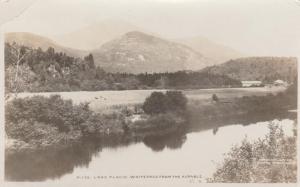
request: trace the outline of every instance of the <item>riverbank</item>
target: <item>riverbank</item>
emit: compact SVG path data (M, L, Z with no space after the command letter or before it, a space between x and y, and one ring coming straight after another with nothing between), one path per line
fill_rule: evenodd
M252 141L247 138L243 139L240 143L232 147L228 153L225 156L224 160L220 162L216 170L213 174L212 177L207 179L208 182L213 183L286 183L297 183L297 124L293 123L293 129L288 133L284 131L282 126L277 122L273 122L268 124L269 132L263 138Z
M171 112L154 115L149 115L141 112L141 106L136 106L137 110L128 106L121 106L115 107L105 112L99 113L90 110L88 103L82 103L78 105L73 104L71 100L64 100L58 95L53 95L49 97L37 96L15 99L6 103L5 117L6 119L5 127L6 135L6 154L11 154L22 151L31 151L45 149L57 146L66 147L78 142L87 137L102 138L107 138L119 136L125 136L129 139L142 139L147 136L160 134L161 136L176 131L185 121L184 116ZM135 112L140 112L139 115Z
M126 136L130 139L142 139L148 136L163 136L177 131L186 127L190 120L196 120L201 121L219 119L247 115L255 115L273 113L282 113L291 110L296 109L296 95L289 90L276 95L259 96L246 96L234 98L223 98L216 95L217 99L204 99L200 100L190 99L184 112L179 115L171 111L154 115L145 114L141 105L121 105L107 108L100 113L90 109L90 103L73 104L72 100L65 100L59 95L53 95L48 97L38 96L19 98L7 102L6 107L6 119L5 128L7 136L6 140L6 153L10 154L15 152L28 150L45 149L52 146L67 146L75 143L85 137L96 137L100 138L105 137L122 136Z
M134 105L143 103L148 96L153 92L162 92L164 93L168 90L164 89L151 89L147 90L132 90L110 91L97 91L91 92L87 91L65 92L48 92L26 93L18 93L17 98L22 98L36 96L41 96L50 97L50 95L59 95L65 100L71 99L74 104L79 104L84 102L88 102L90 109L96 112L104 110L108 108L120 105ZM180 90L188 99L197 100L204 100L211 99L212 94L216 94L221 98L233 98L247 96L265 96L269 94L276 94L285 91L286 88L282 87L255 87L251 88L227 88L205 89L192 89Z

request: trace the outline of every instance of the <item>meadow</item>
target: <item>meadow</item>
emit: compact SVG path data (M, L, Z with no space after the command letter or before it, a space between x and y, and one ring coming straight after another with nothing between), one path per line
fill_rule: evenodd
M123 90L121 91L88 91L66 92L50 92L28 93L19 93L16 97L21 98L28 97L36 95L40 95L48 97L51 95L58 94L64 99L71 99L75 105L84 102L88 102L90 108L94 111L100 111L104 109L110 108L114 106L127 105L131 105L140 104L144 102L145 98L149 96L154 91L166 92L166 90ZM181 90L186 96L189 100L206 100L211 99L212 95L215 94L220 98L228 99L230 98L248 96L262 96L270 94L270 93L275 94L281 92L286 89L282 87L258 87L256 88L227 88L205 89Z

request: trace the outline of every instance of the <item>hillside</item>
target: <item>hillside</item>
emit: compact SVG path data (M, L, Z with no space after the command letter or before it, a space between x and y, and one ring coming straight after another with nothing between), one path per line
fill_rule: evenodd
M11 43L15 42L20 45L22 45L33 48L39 48L39 46L42 50L46 50L50 47L52 47L58 52L62 52L75 57L81 57L87 54L87 53L88 52L75 49L64 47L58 44L54 41L46 37L45 37L35 34L24 32L13 32L9 33L5 33L5 42Z
M98 49L92 51L95 59L95 64L98 65L108 72L125 72L129 73L158 72L173 72L181 70L198 70L202 68L215 63L215 62L190 48L184 45L173 42L157 37L137 31L133 31L127 33L116 39L104 44Z
M246 56L245 55L229 47L219 44L218 44L203 37L198 36L198 37L187 38L183 38L174 40L175 41L183 44L190 47L191 48L209 58L213 59L216 63L217 64L223 63L229 60L238 58L242 57Z
M241 80L241 81L246 80L258 80L266 82L272 82L275 80L280 79L288 81L292 81L297 75L297 58L289 57L248 57L246 58L240 58L233 60L231 60L223 64L217 66L213 66L205 68L200 71L220 75L226 75L234 79Z

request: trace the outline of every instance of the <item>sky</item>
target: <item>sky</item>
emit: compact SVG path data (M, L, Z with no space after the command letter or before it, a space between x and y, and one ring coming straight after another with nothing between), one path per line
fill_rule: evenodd
M220 44L228 46L249 55L266 56L295 56L300 57L300 0L21 0L1 0L0 7L0 14L7 14L8 19L1 15L1 22L7 22L4 25L4 31L25 31L52 37L68 33L97 22L112 20L118 20L125 21L151 32L156 33L166 38L181 38L201 36ZM17 18L12 14L18 14Z

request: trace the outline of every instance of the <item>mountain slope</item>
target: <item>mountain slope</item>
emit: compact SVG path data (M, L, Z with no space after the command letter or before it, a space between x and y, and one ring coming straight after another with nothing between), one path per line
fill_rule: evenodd
M25 32L13 32L9 33L6 33L5 36L5 42L11 43L15 42L21 45L23 45L34 48L43 48L41 49L46 50L50 47L52 47L58 52L63 52L71 56L78 57L86 55L88 53L85 51L83 51L75 49L64 47L58 44L49 38L34 34Z
M77 49L88 50L92 50L100 47L104 43L109 41L126 33L135 30L142 30L137 27L133 25L126 22L118 21L113 21L109 20L111 21L98 22L100 23L93 24L70 33L64 35L58 36L55 39L60 43L65 46L73 47Z
M199 53L184 45L172 42L150 35L136 31L129 32L122 36L103 45L98 49L92 51L96 64L100 66L105 70L111 72L124 72L131 73L154 72L172 72L182 70L198 70L214 63L211 59L207 58Z
M224 63L225 62L231 59L234 59L239 58L245 56L245 55L229 47L218 44L207 39L199 36L199 37L188 38L184 38L173 40L179 43L181 43L192 48L196 51L201 53L202 54L207 57L215 60L216 64Z
M297 58L291 57L250 57L246 58L241 58L229 61L220 65L208 67L200 71L206 71L213 74L226 75L232 78L243 81L248 80L258 80L263 81L269 83L273 82L275 80L280 79L285 80L291 82L297 75Z

